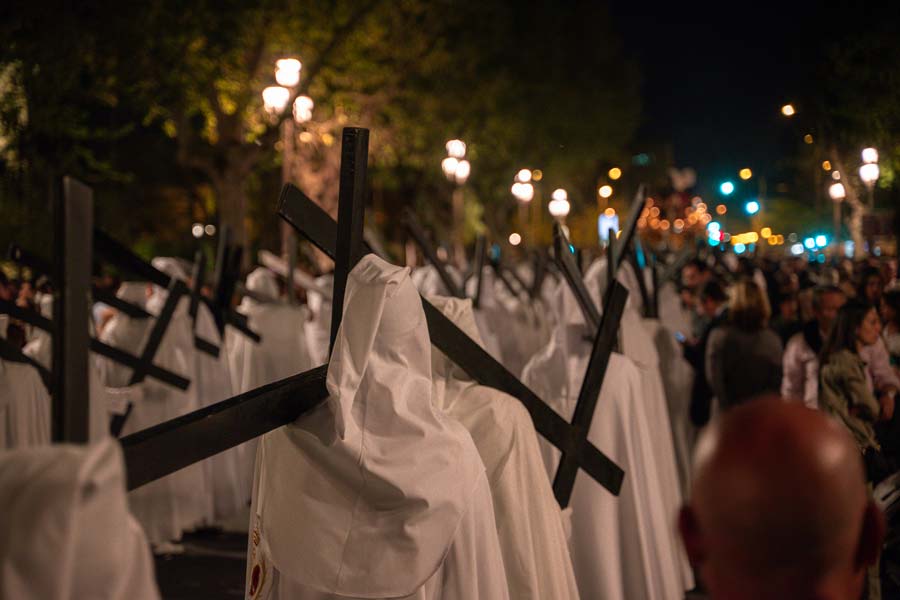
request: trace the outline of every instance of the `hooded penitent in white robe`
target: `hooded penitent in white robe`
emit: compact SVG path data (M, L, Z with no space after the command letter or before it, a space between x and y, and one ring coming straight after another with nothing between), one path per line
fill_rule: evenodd
M0 449L7 449L45 444L49 444L51 439L51 402L49 394L37 370L32 365L0 359ZM0 337L5 338L8 321L8 315L0 315Z
M157 600L160 596L154 579L152 558L145 538L128 510L126 502L124 466L120 446L110 438L89 446L53 445L0 452L0 566L0 597L33 600Z
M432 349L434 405L463 424L472 436L486 469L492 495L499 539L511 598L526 600L556 599L571 600L579 598L559 505L554 497L543 462L536 432L528 412L518 400L498 390L478 384L443 354ZM470 300L432 296L431 302L476 342L481 343Z
M581 597L607 600L670 599L683 597L686 586L681 568L682 551L674 536L674 514L667 509L654 447L660 439L653 430L643 393L642 379L644 375L631 359L613 352L607 369L588 437L595 446L625 470L625 476L620 495L615 497L582 472L578 474L571 498L572 518L571 554ZM552 342L528 364L523 375L523 381L567 420L571 420L591 352L589 334L575 300L567 286L560 284L554 308L557 312L558 325ZM555 475L560 452L542 440L542 447L550 478Z
M132 369L104 358L99 361L101 377L110 399L111 412L121 414L131 405L131 412L122 431L122 436L142 430L164 421L174 418L175 414L163 384L148 378L139 384L129 385ZM131 511L142 527L149 541L157 545L181 538L183 520L179 512L179 495L185 493L183 489L179 492L179 477L172 475L154 481L128 493L128 500ZM112 346L140 356L147 336L153 324L153 319L138 319L117 311L100 334L100 340ZM146 282L124 282L116 293L119 298L141 307L145 307L147 286ZM191 377L185 370L174 371L180 375ZM172 387L172 393L180 392Z
M144 403L159 402L165 406L166 421L197 410L206 404L225 399L217 399L216 394L200 388L198 376L200 370L194 341L193 326L189 311L190 299L187 294L180 298L156 353L155 364L186 377L192 381L186 392L148 377L144 382ZM189 466L169 476L175 479L176 500L181 531L188 531L201 526L213 524L214 518L214 509L208 468L204 461ZM151 263L154 267L170 276L187 282L187 274L178 259L166 257L155 257ZM154 286L146 308L151 315L159 315L168 297L168 291L158 286ZM157 424L148 422L145 427Z
M233 368L240 370L240 386L235 393L242 393L297 374L315 367L309 351L306 336L307 308L279 302L279 288L274 274L266 268L257 268L246 277L246 288L256 295L268 298L270 302L260 302L248 296L243 299L237 310L248 317L248 326L261 335L261 341L256 343L237 332L229 332L228 336L234 336L230 350L233 354ZM239 447L240 452L239 475L242 488L249 502L257 443L255 438Z
M431 350L422 304L405 268L395 267L370 254L362 259L349 274L342 322L326 378L330 398L311 412L261 438L257 457L248 556L247 599L312 599L503 600L509 597L498 540L489 485L476 447L464 427L435 409L432 403Z
M689 413L677 403L669 404L661 373L662 369L679 368L672 365L661 365L652 332L656 325L649 328L642 317L643 303L636 273L631 263L624 261L617 274L617 280L625 286L629 293L622 319L620 331L621 353L630 358L641 371L640 392L650 431L656 441L653 446L663 503L667 514L672 515L672 525L663 531L669 535L677 553L672 556L678 565L684 590L693 588L694 583L692 571L674 526L674 519L682 504L683 480L679 477L678 456L674 440L672 421L682 423L689 418ZM607 283L606 260L594 262L585 275L585 284L595 303L600 307ZM670 408L676 411L674 415L670 415Z

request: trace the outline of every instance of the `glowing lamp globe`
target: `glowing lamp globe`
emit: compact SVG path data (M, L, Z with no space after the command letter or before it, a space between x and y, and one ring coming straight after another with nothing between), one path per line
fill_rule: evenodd
M860 167L859 172L860 178L866 185L870 186L878 180L880 172L878 164L871 162L865 164Z
M869 147L862 150L862 158L865 163L877 163L879 157L878 152L875 148Z
M287 88L279 86L268 86L262 92L262 96L265 110L270 114L278 114L284 111L290 98L290 92Z
M446 142L445 146L447 151L448 156L459 159L465 158L466 152L466 144L462 141L458 139L453 139Z

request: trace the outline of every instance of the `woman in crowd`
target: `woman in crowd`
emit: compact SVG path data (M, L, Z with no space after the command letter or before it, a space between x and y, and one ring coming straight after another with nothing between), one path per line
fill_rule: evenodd
M860 270L856 293L856 297L858 300L866 303L877 309L880 309L880 302L884 287L884 283L880 271L877 267L869 266L865 266Z
M882 402L877 401L865 361L859 356L861 350L878 342L881 329L879 317L874 307L864 302L857 300L846 303L841 309L822 350L819 389L819 401L821 409L837 417L853 435L860 450L864 454L870 481L877 482L885 473L886 468L876 432L876 423L881 420L891 420L894 408L892 396L884 396Z
M726 323L711 333L706 351L706 375L720 411L768 392L779 393L782 375L782 344L779 336L768 327L771 310L765 294L757 284L750 280L741 280L733 285L729 294L728 317Z

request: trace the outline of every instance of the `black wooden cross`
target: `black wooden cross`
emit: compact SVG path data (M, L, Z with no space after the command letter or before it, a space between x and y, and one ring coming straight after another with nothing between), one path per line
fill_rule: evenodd
M0 359L10 362L28 364L35 368L39 374L48 392L52 391L52 374L47 368L32 358L26 355L12 343L0 335Z
M408 207L404 212L402 219L403 224L412 238L419 247L425 257L432 265L436 270L449 295L459 298L465 298L466 296L461 286L452 278L447 270L446 264L438 257L436 252L428 240L424 231L415 215Z
M611 235L609 248L621 247L622 251L615 255L612 250L608 256L607 271L612 274L611 282L604 297L602 317L599 314L584 285L583 279L572 261L568 240L558 224L554 227L554 238L557 264L576 299L589 327L593 326L592 320L596 318L595 336L589 361L576 404L571 422L586 442L588 436L610 357L615 348L621 319L629 292L614 278L636 230L636 219L629 218L620 241L614 245L615 234ZM577 461L563 451L553 483L554 496L562 507L568 506L578 470ZM632 215L642 212L645 199L642 185L631 207Z
M585 439L582 432L570 425L532 391L507 370L428 301L422 297L422 301L432 343L476 381L483 385L497 389L519 399L528 410L537 431L613 494L618 494L625 472ZM279 205L279 214L301 234L326 254L334 258L337 245L337 225L324 211L294 186L288 184L283 187Z
M197 327L200 303L203 297L202 290L205 281L206 269L206 257L202 250L196 250L192 269L191 278L193 284L190 293L190 297L189 314L192 320L192 331L195 348L215 358L219 357L221 350L219 346L212 342L203 338L197 334Z
M9 301L0 300L0 314L8 314L9 316L53 335L56 329L53 321L33 311L24 309ZM93 352L129 368L136 369L141 363L141 358L121 349L113 347L95 338L90 338L89 348ZM190 380L154 364L141 367L146 370L146 375L182 390L186 390L190 384ZM49 375L49 370L45 370Z

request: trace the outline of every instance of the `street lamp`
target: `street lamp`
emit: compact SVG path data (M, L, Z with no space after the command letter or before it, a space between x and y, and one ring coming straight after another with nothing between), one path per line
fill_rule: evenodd
M875 148L869 147L862 150L862 158L865 163L877 163L879 158L878 152Z
M830 185L828 191L830 198L836 202L843 201L846 196L846 191L842 183L837 182Z
M280 59L276 61L276 68L275 77L278 84L288 88L296 86L299 82L302 65L299 60L292 58Z
M611 197L613 193L613 188L609 185L603 185L598 189L598 193L601 198L607 199Z
M515 182L511 188L511 192L516 199L522 202L527 203L533 199L534 195L534 186L530 183Z
M752 170L749 168L744 168L739 171L739 175L742 180L749 180L752 176Z
M792 104L786 104L782 106L781 111L784 116L790 117L796 114L795 109Z
M290 98L290 90L281 86L268 86L262 92L264 107L267 113L273 116L277 115L283 112Z
M471 170L470 162L464 158L466 154L466 144L460 139L451 139L446 142L445 146L448 156L441 161L441 167L445 176L454 186L451 204L452 208L454 232L453 249L454 259L458 265L462 265L465 259L463 245L463 192L462 187L468 180Z
M548 205L548 209L551 215L559 221L563 221L570 211L570 206L566 189L558 188L551 194L551 200Z
M734 192L735 186L731 181L726 181L720 184L720 192L724 195L729 195Z
M312 118L312 111L314 107L314 101L309 96L301 95L296 98L293 105L293 116L296 123L301 124L310 121Z

